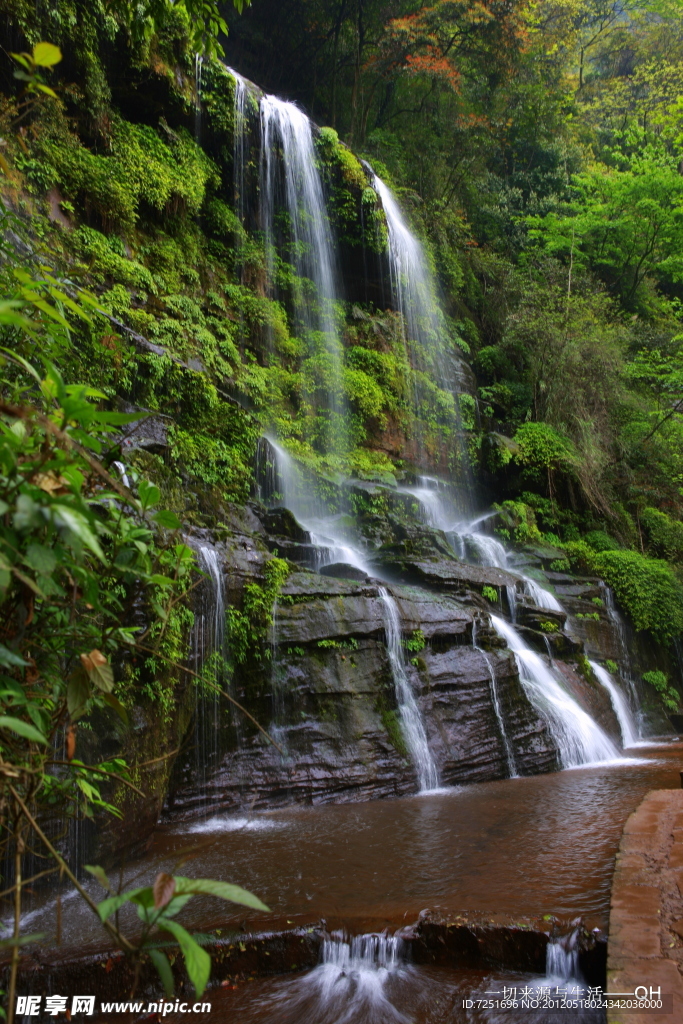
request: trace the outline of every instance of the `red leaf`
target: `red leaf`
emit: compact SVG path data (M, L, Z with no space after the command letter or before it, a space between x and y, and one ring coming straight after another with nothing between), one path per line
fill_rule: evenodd
M175 892L175 888L176 884L174 878L166 873L162 872L156 876L153 888L154 906L158 909L166 906L172 898Z

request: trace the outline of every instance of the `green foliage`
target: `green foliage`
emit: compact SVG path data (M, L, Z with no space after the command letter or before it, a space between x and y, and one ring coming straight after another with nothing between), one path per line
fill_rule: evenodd
M116 227L128 233L135 226L142 208L168 215L182 211L192 216L199 212L209 186L215 185L218 180L216 167L187 131L180 129L171 131L164 123L159 130L114 118L111 127L110 155L92 153L73 136L60 133L42 142L42 150L54 168L59 182L69 197L82 203L108 228Z
M549 424L538 422L529 422L520 427L515 434L513 439L520 451L514 458L532 471L537 473L541 471L549 474L553 471L561 469L567 471L572 469L576 462L576 453L570 440Z
M521 544L538 542L542 541L542 536L536 522L535 514L532 508L523 502L508 500L498 504L494 504L493 508L499 513L499 518L505 530L512 533L516 542Z
M677 689L670 683L666 674L660 670L653 670L642 674L643 681L654 688L659 695L662 702L667 710L676 712L678 710L680 702L680 695Z
M203 994L209 979L211 967L210 957L197 941L198 937L192 935L173 918L196 896L209 896L268 913L269 908L251 893L235 885L210 879L193 879L161 873L157 875L153 886L141 887L116 893L104 871L98 867L86 868L111 895L99 903L97 908L101 922L106 922L127 903L133 903L142 927L137 949L148 954L158 972L167 996L172 996L174 991L173 975L166 952L159 947L163 940L159 932L170 934L180 947L189 979L194 988L197 1000Z
M606 551L596 552L583 541L564 545L572 564L599 576L612 588L619 603L629 616L637 630L648 630L659 642L669 643L683 632L683 589L670 567L665 561L654 559L634 551Z
M231 607L227 609L226 620L230 645L230 653L236 664L241 665L252 659L257 661L270 656L270 650L265 646L268 629L273 622L273 608L279 592L289 573L289 566L286 561L275 556L265 563L263 569L263 584L250 582L245 585L242 608Z
M412 653L417 653L423 650L426 645L426 639L422 631L419 629L413 632L412 636L402 638L402 646L408 651Z
M619 670L617 663L609 659L606 659L604 664L608 672L612 675L616 675Z
M492 603L497 603L499 599L499 595L497 589L491 586L485 585L482 589L482 595L484 598Z
M653 508L644 508L639 516L640 522L647 532L650 547L654 554L677 563L683 562L683 524L680 520L674 519L665 513Z
M566 573L571 569L571 565L568 559L558 559L551 562L549 568L553 571L561 573Z
M598 552L619 550L620 546L618 542L611 537L603 530L593 530L584 535L583 540L594 550Z
M560 631L560 628L556 622L550 620L539 622L539 627L543 633L556 633Z

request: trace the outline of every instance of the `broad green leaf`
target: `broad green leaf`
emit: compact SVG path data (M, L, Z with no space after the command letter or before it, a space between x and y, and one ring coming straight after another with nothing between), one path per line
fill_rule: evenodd
M171 578L158 574L154 574L149 578L149 582L155 585L165 587L172 587L174 582Z
M0 665L9 666L24 666L29 663L0 643Z
M26 563L37 572L43 575L51 575L56 567L57 561L55 554L51 549L39 544L32 543L27 547L25 559Z
M22 720L7 716L0 716L0 728L11 730L20 736L32 742L47 744L48 740L36 727Z
M101 695L106 704L110 706L119 716L126 726L130 725L128 713L125 708L113 694L105 692Z
M138 486L138 492L143 509L147 509L156 505L161 497L161 493L159 488L148 481L142 480Z
M100 651L95 649L87 655L83 654L80 656L83 666L87 672L91 682L99 689L106 693L110 693L113 689L114 685L114 680L113 671L106 658Z
M58 63L62 60L62 53L58 46L48 42L38 42L33 48L32 55L33 62L37 65L44 67L51 67Z
M236 885L210 879L193 879L176 876L176 890L177 894L186 893L212 895L231 902L270 912L270 908L250 892Z
M85 865L85 870L95 877L102 887L110 892L113 891L108 877L102 867L98 865L93 866L89 865Z
M71 674L68 681L67 692L67 705L70 717L74 721L83 714L87 701L90 696L90 683L86 672L81 666L77 666Z
M179 529L181 526L181 521L175 513L167 510L161 510L152 517L161 527L168 529Z
M211 959L207 952L201 948L190 934L178 923L162 917L158 922L159 927L171 933L177 941L183 954L188 975L194 986L197 998L201 997L206 987L210 975L211 965Z
M57 99L57 95L55 91L44 83L34 82L34 87L45 94L51 96L49 97Z
M170 964L166 955L162 950L156 949L148 949L147 951L158 973L163 985L166 996L170 998L174 993L174 980Z
M97 905L98 913L102 921L106 920L126 903L131 900L139 893L143 891L140 887L137 889L131 890L106 899Z
M62 525L66 527L74 533L102 562L106 561L98 541L92 532L86 520L80 513L69 507L61 504L55 504L51 506L53 513Z

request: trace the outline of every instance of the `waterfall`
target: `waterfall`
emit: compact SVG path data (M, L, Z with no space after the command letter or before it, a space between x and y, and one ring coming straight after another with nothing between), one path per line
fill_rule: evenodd
M298 522L309 534L315 551L313 568L318 569L326 565L338 562L349 564L367 573L369 569L366 559L350 534L345 517L339 513L332 513L292 456L274 440L268 437L262 440L269 450L269 457L261 455L261 460L265 465L261 474L259 498L267 505L280 504L290 510Z
M314 491L294 460L280 445L268 438L266 442L270 448L272 463L265 462L264 483L270 490L270 495L261 494L267 501L273 494L292 513L303 528L307 530L317 553L316 568L335 562L343 562L354 566L364 572L370 572L363 552L348 537L339 521L341 517L329 513L322 500ZM407 676L401 638L400 618L395 600L384 587L377 587L382 607L387 651L396 693L396 698L407 747L417 773L420 792L437 788L439 784L438 773L429 748L425 727Z
M200 54L195 52L195 92L194 115L194 136L197 143L201 143L201 119L202 115L201 100L202 76L204 57Z
M417 772L420 791L428 791L437 788L439 784L438 773L429 748L425 727L406 672L405 662L401 639L400 620L396 603L387 590L380 586L378 592L383 605L387 652L390 663L395 687L397 703L407 747Z
M498 723L499 731L504 745L510 778L519 778L512 746L508 737L498 695L497 682L493 665L487 652L478 646L476 642L477 626L477 620L474 618L472 630L472 646L481 653L486 664L489 675L492 702Z
M125 467L123 463L115 460L113 464L116 468L123 484L126 488L130 488L130 482L126 472Z
M321 1024L353 1024L359 1022L382 1024L411 1024L412 1015L406 1015L397 1007L405 1000L401 996L401 983L411 982L417 977L415 968L407 963L407 948L402 939L382 934L364 934L347 939L341 936L334 936L324 941L318 966L300 978L293 978L287 990L288 1020ZM277 1017L277 1003L272 1003L273 1017Z
M445 332L434 281L422 245L407 225L397 201L390 188L373 171L372 184L382 203L388 228L390 279L394 304L404 318L404 340L412 349L418 369L436 371L438 385L448 390L447 379L440 342Z
M193 670L200 673L208 668L209 677L213 676L216 682L220 682L223 668L222 659L225 654L225 600L223 575L217 551L213 547L203 546L199 549L198 563L208 578L202 588L191 639L191 658ZM203 784L207 781L207 764L217 757L220 708L219 695L215 689L204 692L197 686L196 693L195 737L195 758L197 774Z
M619 652L618 658L620 665L620 673L629 690L633 706L640 710L640 702L633 676L632 667L632 662L627 634L627 627L615 604L613 590L604 584L601 587L606 611L616 635ZM641 715L639 715L638 728L638 737L642 738Z
M261 222L265 237L268 286L276 294L275 233L278 210L282 202L289 218L290 242L289 256L298 276L292 293L296 319L308 334L309 354L319 364L317 373L325 380L324 410L331 416L330 435L326 440L326 453L343 451L347 448L343 380L343 349L337 328L335 303L339 296L334 245L320 175L317 167L311 122L295 104L267 95L260 99L261 132L260 183ZM315 297L309 294L306 281L312 282L315 288Z
M638 727L627 700L610 674L604 667L594 661L590 661L591 668L602 686L608 691L612 705L620 727L622 739L622 747L627 748L637 744L639 737Z
M227 68L235 80L233 109L234 123L233 148L233 189L235 210L240 223L244 225L246 210L245 172L247 161L247 128L246 107L248 92L245 80L231 68Z
M613 760L619 756L617 748L596 723L563 688L539 655L528 647L514 627L497 616L491 616L493 627L515 656L522 685L531 703L546 722L557 747L562 767L566 768L588 763Z
M539 986L550 984L554 986L566 987L567 982L574 982L579 993L583 991L584 981L579 964L579 928L546 944L546 977L535 984Z

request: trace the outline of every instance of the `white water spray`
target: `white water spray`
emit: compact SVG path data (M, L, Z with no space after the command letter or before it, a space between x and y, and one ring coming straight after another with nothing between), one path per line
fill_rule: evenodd
M316 161L311 121L295 104L267 95L260 98L261 152L260 176L261 220L265 238L268 285L275 292L275 232L277 211L282 203L289 216L291 250L289 257L297 272L293 292L295 314L302 326L310 332L311 355L325 358L328 382L324 408L333 415L328 451L345 447L344 398L342 378L343 349L337 328L335 303L339 296L334 246L321 179ZM308 291L306 281L312 282L315 288L314 298Z
M597 662L589 661L591 667L601 685L608 691L614 712L618 720L622 737L622 747L627 748L636 745L639 739L638 727L626 698L609 672Z
M546 722L557 747L563 769L589 763L614 760L620 756L617 748L597 724L563 688L539 655L526 645L515 628L497 616L491 616L492 625L515 656L519 670L520 680L531 703Z
M417 773L420 792L438 788L439 783L438 773L430 751L424 724L407 675L401 639L400 620L396 603L387 590L383 587L379 587L378 592L383 605L387 650L395 686L397 703L406 744Z
M500 733L506 754L507 764L510 778L519 778L512 746L508 737L500 703L494 667L487 652L477 645L476 639L477 633L477 622L475 618L472 629L472 646L481 653L486 664L489 675L492 702L497 719Z
M444 330L434 282L422 245L410 229L390 188L377 175L373 173L373 186L380 197L386 218L389 240L389 259L391 284L394 304L403 316L405 327L405 342L411 343L418 368L425 369L425 354L437 373L439 386L445 387L445 375L439 342Z

